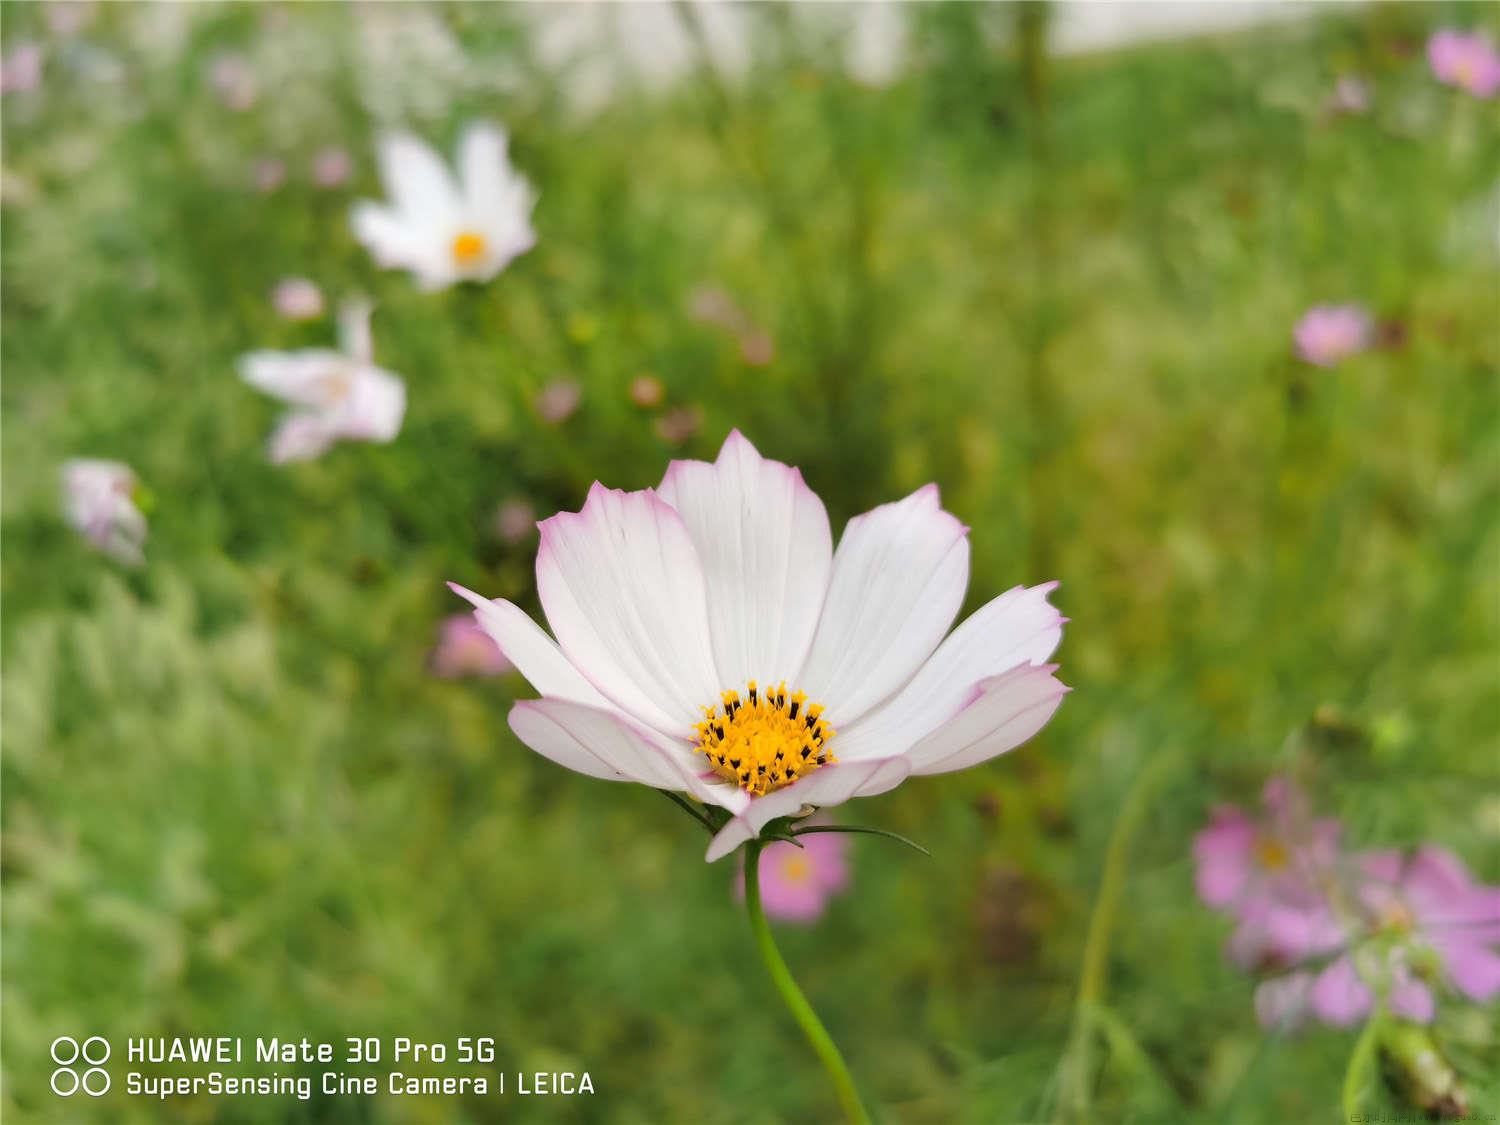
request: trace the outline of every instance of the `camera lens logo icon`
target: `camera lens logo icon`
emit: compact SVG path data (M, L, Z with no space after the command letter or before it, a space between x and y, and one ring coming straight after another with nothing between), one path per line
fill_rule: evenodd
M111 1077L102 1065L109 1059L111 1051L109 1043L102 1036L90 1036L81 1043L71 1036L60 1036L52 1042L50 1052L52 1060L58 1065L51 1078L50 1085L55 1094L62 1097L72 1096L80 1090L89 1096L100 1097L110 1089ZM80 1063L86 1067L80 1075Z

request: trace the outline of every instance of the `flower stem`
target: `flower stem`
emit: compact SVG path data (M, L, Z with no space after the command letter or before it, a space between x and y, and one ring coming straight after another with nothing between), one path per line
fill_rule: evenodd
M763 842L757 839L749 842L746 847L745 876L745 897L749 919L761 956L778 991L829 1075L846 1118L855 1125L869 1125L871 1120L861 1101L843 1056L795 980L776 946L761 904L759 877L759 860Z

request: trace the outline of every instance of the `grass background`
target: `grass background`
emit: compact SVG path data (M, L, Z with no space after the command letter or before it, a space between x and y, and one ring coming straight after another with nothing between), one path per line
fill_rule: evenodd
M1060 61L1025 52L1041 8L914 7L909 72L883 89L846 79L825 40L780 8L755 10L753 66L740 81L705 71L663 92L631 85L597 114L578 113L514 8L111 5L72 38L49 33L37 4L0 8L5 41L48 44L44 88L4 100L4 1080L7 1120L744 1121L828 1119L830 1093L756 963L727 864L702 864L703 835L654 794L568 775L513 742L503 717L521 682L439 682L425 664L453 580L533 606L532 541L508 546L491 529L497 503L525 496L541 515L578 506L590 481L647 487L673 456L709 456L736 424L767 454L801 465L835 522L933 479L974 533L970 610L1014 583L1060 578L1068 704L1032 745L981 770L920 781L840 814L918 837L933 861L870 840L854 844L854 889L813 929L784 928L784 949L881 1116L897 1121L1333 1121L1353 1035L1317 1029L1290 1043L1260 1034L1247 981L1222 958L1226 927L1194 900L1188 844L1216 801L1251 801L1270 771L1291 769L1362 846L1442 842L1491 882L1500 878L1497 730L1497 126L1494 107L1435 84L1420 53L1432 28L1488 17L1479 6L1371 6L1273 30ZM53 1035L497 1036L505 1070L590 1070L594 1099L128 1100L58 1103L46 1089ZM489 286L429 295L374 267L346 230L349 200L378 194L370 138L397 120L446 147L476 114L508 124L514 159L540 189L538 246ZM238 353L329 342L333 326L278 321L266 295L287 274L374 296L377 358L409 381L407 424L392 446L342 445L316 463L277 469L262 454L277 408L233 377ZM147 566L128 572L89 552L58 518L57 469L67 456L115 457L134 465L154 497ZM1327 372L1293 359L1290 328L1311 303L1363 300L1389 325L1382 348ZM1110 1036L1070 1036L1081 963L1111 833L1128 798L1142 814L1100 921ZM1450 1005L1440 1031L1481 1113L1500 1111L1493 1015ZM689 316L691 292L721 286L776 343L773 363L749 366L732 335ZM257 106L236 114L213 97L204 74L220 51L245 52L262 86ZM332 192L309 185L312 154L331 143L356 154L354 183ZM1334 119L1323 107L1339 75L1373 82L1372 112ZM559 376L582 384L580 409L559 425L541 420L534 398ZM674 445L654 425L668 408L700 410L698 433ZM287 162L287 184L260 195L249 170L265 154ZM665 385L663 408L636 407L627 388L642 373Z

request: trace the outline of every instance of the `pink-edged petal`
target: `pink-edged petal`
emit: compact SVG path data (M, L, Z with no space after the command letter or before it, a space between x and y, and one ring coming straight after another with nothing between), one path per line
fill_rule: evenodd
M1375 882L1393 887L1400 881L1403 865L1402 853L1394 849L1380 849L1360 853L1354 857L1355 864L1359 871Z
M803 482L799 470L765 459L736 429L728 436L715 462L672 461L658 494L679 513L695 545L705 576L709 623L717 669L725 687L740 689L751 679L774 684L784 679L795 689L816 628L827 588L832 556L831 532L823 503Z
M1322 1021L1337 1026L1349 1026L1368 1014L1372 1007L1373 995L1361 979L1351 958L1344 955L1336 960L1320 973L1312 988L1311 1001L1314 1012Z
M932 653L952 623L963 598L968 579L969 547L964 526L941 507L937 487L930 484L898 502L883 505L850 521L836 550L824 609L798 686L827 709L825 714L835 729L850 725L908 681Z
M1448 975L1455 985L1464 995L1478 1002L1487 1002L1500 993L1500 956L1477 941L1455 936L1433 937L1433 944L1441 956Z
M1024 665L998 676L980 682L975 699L954 717L904 753L914 775L938 774L971 767L1019 746L1039 731L1054 714L1069 689L1055 678L1056 665Z
M707 862L714 862L757 834L772 820L797 813L805 807L824 807L840 804L855 797L878 795L898 785L909 774L909 765L902 757L888 760L830 764L822 767L791 785L751 800L742 813L725 825L711 843L706 856Z
M517 702L508 717L513 732L531 749L566 768L604 780L631 781L666 790L688 792L702 801L722 805L734 812L741 812L748 800L742 791L704 782L697 773L690 750L636 724L620 714L559 699L542 699Z
M1237 809L1227 807L1216 811L1212 822L1196 836L1193 843L1193 853L1196 864L1195 882L1199 897L1208 906L1221 909L1229 906L1241 896L1249 880L1253 867L1256 832L1254 825Z
M537 566L538 593L555 636L572 663L613 703L657 729L689 740L705 706L715 705L722 689L712 656L702 567L680 515L651 491L623 492L594 485L580 513L561 513L543 522Z
M1064 617L1047 600L1056 582L1034 587L1017 587L992 600L959 625L895 697L839 733L838 756L846 761L889 755L892 747L904 750L959 713L975 694L977 683L1024 664L1041 664L1059 644Z
M1392 983L1388 998L1389 1007L1395 1015L1419 1023L1430 1023L1435 1015L1435 999L1428 985L1402 971Z
M506 658L540 695L600 708L609 708L609 703L568 660L556 643L520 608L502 599L486 599L470 590L450 582L449 589L474 605L476 621Z

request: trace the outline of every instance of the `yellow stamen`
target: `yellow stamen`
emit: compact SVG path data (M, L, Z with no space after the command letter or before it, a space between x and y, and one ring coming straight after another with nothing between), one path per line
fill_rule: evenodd
M486 241L483 235L472 231L463 231L454 237L451 247L452 258L460 266L472 265L486 252Z
M799 885L808 882L812 876L812 866L808 859L798 852L785 858L781 865L781 877L788 883Z
M1261 838L1256 847L1256 856L1263 867L1270 870L1280 870L1288 864L1290 857L1286 848L1277 840L1270 838Z
M697 725L696 752L705 754L715 773L757 797L781 788L835 760L826 745L836 732L821 720L823 708L817 704L808 705L804 692L787 693L785 682L762 694L755 681L748 682L745 699L732 689L722 692L719 706L704 708L705 720Z

